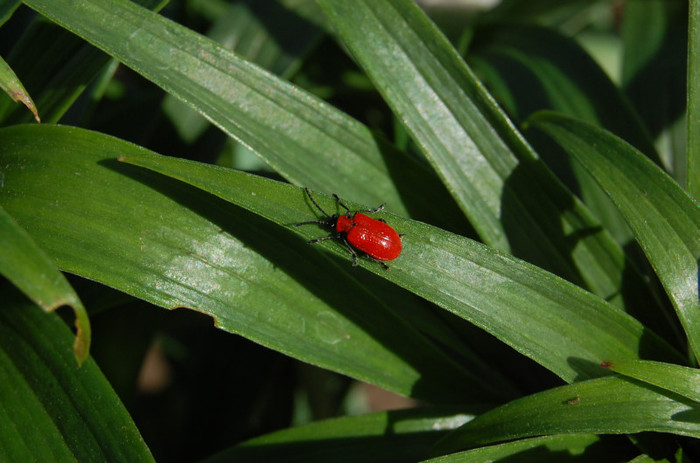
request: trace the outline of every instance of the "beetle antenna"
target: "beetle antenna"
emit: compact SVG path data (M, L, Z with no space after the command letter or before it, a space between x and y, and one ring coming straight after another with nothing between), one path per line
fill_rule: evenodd
M330 218L332 216L329 214L322 208L320 206L314 199L311 194L310 190L306 187L304 188L309 198L314 205L326 216ZM306 222L309 223L323 223L319 221L317 222Z

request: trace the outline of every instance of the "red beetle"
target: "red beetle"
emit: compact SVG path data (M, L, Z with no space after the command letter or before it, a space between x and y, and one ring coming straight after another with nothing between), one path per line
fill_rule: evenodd
M336 194L332 194L338 204L348 212L341 215L331 215L324 211L314 199L308 188L304 189L313 204L326 216L328 220L310 221L294 224L297 226L311 224L319 224L336 232L332 235L308 241L312 244L331 239L339 240L343 242L351 253L353 260L353 266L357 266L357 250L361 251L369 259L379 263L386 269L390 269L383 261L395 260L401 252L402 246L400 235L382 219L374 219L364 214L380 212L384 208L384 204L374 209L362 210L351 212Z

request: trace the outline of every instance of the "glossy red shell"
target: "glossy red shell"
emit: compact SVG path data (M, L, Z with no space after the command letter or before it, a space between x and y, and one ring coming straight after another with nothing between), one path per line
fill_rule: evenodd
M336 228L338 232L345 233L347 241L355 248L378 260L385 261L395 260L400 254L402 249L401 238L395 230L387 224L361 213L356 213L352 216L342 215L337 219Z

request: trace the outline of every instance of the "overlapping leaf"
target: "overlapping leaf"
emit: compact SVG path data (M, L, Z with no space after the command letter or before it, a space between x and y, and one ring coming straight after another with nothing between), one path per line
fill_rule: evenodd
M532 124L548 133L571 155L577 158L589 171L615 203L627 221L666 290L675 308L696 359L700 359L700 300L698 291L700 252L700 206L665 173L632 147L608 132L577 120L551 113L541 113L530 120Z
M166 308L186 306L211 315L219 327L308 362L405 394L433 401L477 402L481 400L499 400L473 377L442 354L402 318L401 311L411 307L391 306L392 301L383 301L292 234L260 218L181 183L116 161L117 156L143 156L147 150L94 132L51 126L17 126L0 131L0 155L5 182L0 194L0 202L48 253L59 268L100 282ZM299 188L228 170L235 176L227 178L243 197L256 199L274 211L271 215L286 225L309 218L311 212ZM625 355L614 349L605 358Z
M467 239L419 222L391 216L391 225L404 234L404 250L400 258L392 262L392 271L384 272L376 265L367 267L388 279L416 293L482 328L554 372L569 382L601 374L599 355L609 350L625 352L625 358L636 358L642 350L652 355L672 355L663 343L630 316L618 311L600 299L540 269ZM125 161L144 166L185 181L283 225L289 225L303 220L304 215L292 214L278 205L294 195L292 187L285 185L270 186L266 194L252 193L260 190L261 179L232 171L184 160L154 155L124 156ZM333 242L325 246L342 255L348 254L343 247ZM318 237L319 233L308 229L298 229L309 238ZM319 197L322 206L333 211L333 202Z
M93 361L89 359L79 368L71 354L72 333L56 314L46 314L7 285L0 290L0 384L0 407L0 461L65 461L148 462L153 460L136 427L118 398Z
M75 325L77 330L74 346L74 352L79 364L87 358L89 351L91 332L86 310L82 303L65 278L54 266L48 257L2 207L0 207L0 273L45 311L50 312L64 305L68 305L72 307L75 313L76 319Z
M387 144L376 140L368 128L342 113L246 61L240 59L214 42L126 0L27 0L25 3L137 71L173 95L193 106L213 123L257 153L279 173L292 182L321 190L331 188L341 195L371 204L386 202L393 210L437 223L454 223L456 228L466 228L458 213L434 215L432 204L449 204L450 200L438 181L422 165L402 156Z
M446 184L484 242L500 249L507 250L524 259L578 284L605 298L613 298L619 293L625 263L621 250L571 193L567 192L539 160L441 33L411 0L360 1L320 0L321 4L343 40L378 88Z
M511 439L541 435L567 433L598 433L623 434L648 431L665 432L700 438L700 404L672 393L631 380L618 377L606 377L548 390L514 401L483 414L453 432L436 445L440 453L459 450Z

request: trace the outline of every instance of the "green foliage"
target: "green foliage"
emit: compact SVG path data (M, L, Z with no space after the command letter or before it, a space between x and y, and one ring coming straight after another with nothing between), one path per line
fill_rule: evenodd
M698 136L698 7L682 0L637 2L620 12L613 2L507 0L490 12L424 12L411 0L183 0L167 5L157 0L26 0L1 2L0 52L7 60L0 82L11 97L34 102L44 124L29 123L34 115L4 95L0 96L0 366L0 460L17 461L420 461L690 461L700 457L700 271L700 206L697 200ZM403 251L387 270L362 256L354 269L344 244L329 240L310 246L307 241L328 235L321 227L294 225L319 217L301 187L309 187L324 210L340 213L330 193L337 193L352 210L387 205L377 216L402 233ZM361 381L421 402L418 408L354 415ZM586 37L593 33L620 39L620 85L607 77ZM44 314L66 304L74 311Z

